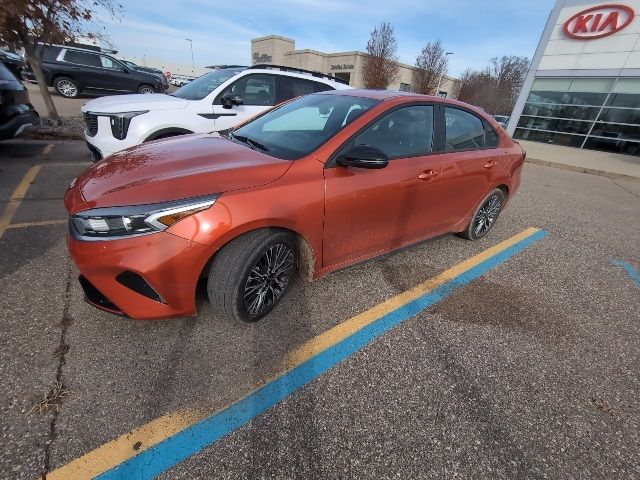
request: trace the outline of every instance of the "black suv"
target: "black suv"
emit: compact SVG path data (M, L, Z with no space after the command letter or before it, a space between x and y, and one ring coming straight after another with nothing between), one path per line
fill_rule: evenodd
M76 97L82 92L105 93L163 93L165 88L165 80L162 74L144 72L131 68L109 55L95 51L63 46L46 46L43 50L42 66L48 86L54 87L59 94L68 98ZM33 81L34 77L33 72L28 71L22 74L25 79Z
M8 139L20 136L27 127L40 124L39 116L30 103L28 93L23 84L11 73L7 67L0 63L0 140Z

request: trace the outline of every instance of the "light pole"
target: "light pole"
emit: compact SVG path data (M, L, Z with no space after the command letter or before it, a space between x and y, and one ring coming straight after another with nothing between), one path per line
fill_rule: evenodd
M194 76L195 67L194 64L193 46L193 42L192 39L187 38L186 41L190 42L191 51L192 65L192 76Z
M437 88L435 94L436 92L436 96L439 96L440 87L444 76L444 71L443 71L439 80ZM445 54L445 58L454 53L455 52L446 52Z

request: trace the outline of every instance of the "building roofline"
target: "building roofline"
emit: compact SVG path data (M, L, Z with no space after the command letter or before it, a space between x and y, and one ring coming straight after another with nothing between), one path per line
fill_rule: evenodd
M252 43L265 40L272 39L278 39L288 41L294 43L295 43L295 40L291 38L282 36L280 35L268 35L266 36L260 37L252 39L251 40Z

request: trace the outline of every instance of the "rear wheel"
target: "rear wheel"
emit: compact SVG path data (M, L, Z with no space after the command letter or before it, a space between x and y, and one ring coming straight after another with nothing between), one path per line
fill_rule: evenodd
M505 199L505 195L503 191L499 189L494 189L485 198L475 212L470 222L465 231L460 233L460 236L469 240L475 240L484 237L494 225L502 209Z
M246 234L230 242L217 253L212 263L207 284L207 292L214 312L243 323L258 321L269 313L280 301L288 289L296 264L296 251L294 239L289 233L275 229L260 229Z
M144 84L139 87L138 92L140 94L149 94L156 93L156 90L150 85Z
M58 77L54 82L54 87L58 93L64 97L69 98L74 98L78 96L80 92L79 86L73 79L66 77Z

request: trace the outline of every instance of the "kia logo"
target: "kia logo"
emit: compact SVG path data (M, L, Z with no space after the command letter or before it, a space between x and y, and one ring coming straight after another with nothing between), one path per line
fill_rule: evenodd
M582 11L574 15L564 23L563 30L567 36L578 39L592 39L601 38L615 33L627 27L633 20L635 14L633 9L624 5L612 4L593 7Z

